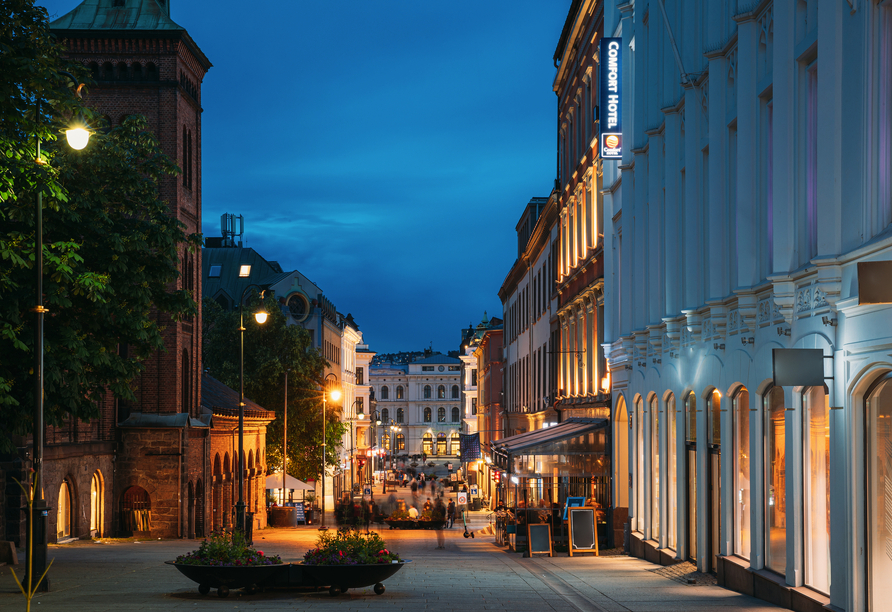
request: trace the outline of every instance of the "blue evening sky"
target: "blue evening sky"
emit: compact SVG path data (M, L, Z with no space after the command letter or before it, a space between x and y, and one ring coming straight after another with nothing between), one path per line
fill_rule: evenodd
M555 177L556 97L551 88L555 73L552 58L571 0L452 0L448 2L381 0L375 2L171 0L171 18L187 30L213 64L202 85L203 121L203 233L219 237L221 213L244 214L247 245L287 269L298 269L316 283L344 314L352 313L372 350L388 352L432 347L443 352L458 348L460 328L481 320L484 311L502 317L497 293L517 254L515 226L528 199L549 194ZM80 0L38 0L55 19L77 6Z

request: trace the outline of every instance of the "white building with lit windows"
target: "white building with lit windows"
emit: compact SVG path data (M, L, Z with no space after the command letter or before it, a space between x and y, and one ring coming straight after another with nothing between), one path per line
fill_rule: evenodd
M867 277L861 263L892 262L892 4L875 0L611 1L604 8L604 35L622 37L623 159L603 163L605 283L604 347L612 379L618 449L628 449L629 467L615 472L620 487L628 485L632 553L653 560L692 559L702 571L716 571L721 584L799 610L889 611L892 600L892 317L888 296L869 297L888 288L889 268L881 269L879 283ZM824 355L826 384L809 387L774 386L772 364L773 349L820 348Z
M459 436L463 427L461 408L461 360L447 355L435 354L405 363L378 362L370 367L369 376L375 399L379 426L372 420L369 431L374 445L393 455L411 455L424 453L430 457L457 457L459 453Z

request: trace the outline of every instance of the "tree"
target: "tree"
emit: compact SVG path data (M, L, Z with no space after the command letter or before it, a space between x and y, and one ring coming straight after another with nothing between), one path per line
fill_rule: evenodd
M257 324L252 314L261 303L260 295L256 293L248 297L245 309L244 356L244 374L245 396L268 410L276 411L278 417L267 430L267 463L273 469L281 466L284 414L284 373L288 369L288 473L302 480L315 479L320 475L322 455L322 374L327 363L312 346L308 332L300 326L289 325L275 297L269 295L261 302L270 316L264 324ZM239 390L239 311L225 311L212 299L206 297L203 301L203 362L210 374L231 388ZM340 405L329 402L325 421L326 465L337 466L339 448L347 428L340 420Z
M0 449L11 449L10 436L30 432L33 402L34 300L35 203L38 189L44 194L44 306L50 310L45 317L45 421L56 426L71 418L86 420L98 417L98 401L109 392L124 399L135 399L131 383L143 369L142 360L163 347L162 321L196 315L198 306L189 292L175 289L180 251L200 246L200 235L186 235L183 224L170 217L167 204L159 199L160 178L178 173L178 167L161 150L142 117L130 117L119 127L96 131L84 151L73 151L57 139L65 120L80 110L69 79L57 71L66 70L83 76L83 67L61 59L63 51L49 30L46 11L29 0L0 0L0 74L4 74L0 103L0 197L0 375ZM41 163L36 163L35 133L42 139Z

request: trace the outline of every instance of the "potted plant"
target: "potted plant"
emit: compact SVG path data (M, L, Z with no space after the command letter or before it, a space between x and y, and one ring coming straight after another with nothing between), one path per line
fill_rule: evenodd
M198 591L205 596L212 588L216 588L220 597L227 597L231 588L245 588L249 593L253 593L261 587L272 583L277 575L285 567L279 555L269 556L247 545L244 536L241 532L225 533L216 532L201 543L198 550L178 556L176 560L166 562L174 566L188 578L199 584Z
M316 547L307 551L301 564L304 584L319 586L328 586L330 595L334 596L345 592L350 588L357 588L374 585L375 594L381 594L386 590L381 581L396 573L407 561L400 558L398 554L387 549L382 538L377 533L365 534L347 529L343 529L336 532L323 531L317 539Z
M415 521L411 520L407 510L394 510L384 522L389 525L391 529L410 529L415 527Z

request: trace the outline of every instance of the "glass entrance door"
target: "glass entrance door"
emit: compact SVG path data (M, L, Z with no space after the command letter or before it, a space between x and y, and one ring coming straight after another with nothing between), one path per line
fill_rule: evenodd
M698 525L697 516L697 482L696 459L696 447L692 448L688 447L687 452L687 461L688 481L687 485L688 539L688 547L687 554L688 558L696 563L697 555L697 529Z
M868 503L867 514L868 581L869 611L885 610L892 597L892 583L889 579L892 574L892 379L887 378L871 395L868 401L865 428L867 440L866 448L867 454Z

